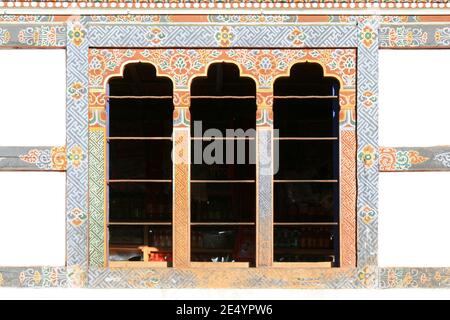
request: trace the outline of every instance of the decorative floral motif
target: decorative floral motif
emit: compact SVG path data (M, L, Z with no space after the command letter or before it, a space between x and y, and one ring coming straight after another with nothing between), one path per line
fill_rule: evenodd
M60 286L65 285L65 273L64 268L47 267L43 267L38 269L29 268L23 271L19 275L19 281L22 286L27 287L56 287Z
M272 110L268 108L263 108L265 109L258 109L256 115L256 123L257 127L271 127L273 124L273 112Z
M446 280L448 280L448 271L445 269L436 270L433 268L391 268L387 269L381 270L380 279L380 287L383 288L433 288L446 286ZM441 271L442 271L446 274L442 277Z
M380 147L380 159L379 161L380 171L392 171L407 170L413 166L411 165L415 165L423 163L429 160L429 158L420 155L418 151L410 150L398 150L394 148L388 148Z
M386 24L399 23L399 24L408 22L408 16L382 16L381 18L381 22L382 24Z
M189 127L190 121L190 113L188 108L175 108L173 115L173 120L174 128L182 128Z
M139 22L156 23L161 22L161 16L159 15L134 15L129 14L125 15L103 15L99 16L91 15L90 17L92 21L97 22L107 22L111 23L124 22L126 23L131 22Z
M80 288L84 286L87 280L87 276L85 271L79 266L75 265L73 266L68 267L67 272L67 277L69 284L70 287L75 288Z
M411 164L415 165L423 163L429 160L429 158L427 157L422 156L416 151L411 150L407 152L409 153L408 154Z
M68 214L68 219L71 224L76 227L80 226L81 225L86 221L87 217L86 213L82 211L82 210L78 208L73 208Z
M148 33L147 38L149 42L155 45L162 43L160 42L167 36L162 32L163 31L159 28L154 27L156 28L151 28L150 32Z
M101 128L105 128L106 126L106 113L104 109L96 108L90 108L89 111L89 127L91 128L96 127Z
M369 224L373 222L375 220L376 214L375 210L374 210L367 206L365 206L361 211L359 215L364 222L364 223Z
M411 286L411 283L412 285L414 279L413 278L411 274L412 273L407 272L403 278L402 281L402 285L403 287L407 287Z
M50 170L52 166L51 159L50 150L46 150L30 149L26 155L20 155L19 158L23 161L28 163L33 164L40 169L46 170Z
M439 162L446 167L450 167L450 152L446 152L438 154L434 157L434 160L440 161Z
M36 27L28 27L19 31L18 35L18 39L20 43L32 46L65 46L65 27L61 26L38 26Z
M89 59L90 66L89 71L89 84L91 88L104 90L106 80L113 76L120 76L123 71L123 65L127 60L148 62L154 65L157 69L158 76L166 76L172 79L174 86L174 105L181 107L189 106L189 98L185 99L185 92L189 92L190 82L195 76L204 76L207 71L206 66L212 63L225 61L237 64L240 68L241 77L250 77L256 82L258 91L264 92L273 87L274 79L280 76L289 76L290 68L293 64L307 61L320 63L324 69L324 74L328 77L335 77L340 79L343 85L341 90L347 90L347 97L355 97L354 90L356 83L356 57L354 49L307 49L303 50L281 49L231 49L227 50L215 49L145 49L141 50L127 49L91 49ZM258 102L271 104L271 99L265 99ZM228 29L221 28L224 32Z
M80 46L83 42L86 35L86 33L84 29L79 25L74 25L72 29L68 32L68 36L72 43L77 46Z
M358 278L362 284L366 287L371 287L373 284L373 277L374 279L373 271L368 267L363 267L358 274Z
M353 54L349 52L345 52L347 53L340 54L338 60L338 67L341 72L347 75L353 74L356 67L356 63L355 58Z
M288 39L292 44L294 46L299 47L304 45L304 41L306 40L306 36L304 32L298 28L294 28L292 32L289 34Z
M41 283L42 277L41 273L37 270L35 270L31 268L30 268L20 273L19 278L19 282L23 285L27 287L33 287L38 285Z
M65 147L53 147L51 150L51 157L52 169L55 170L59 170L61 171L66 170L67 166L67 160L66 151Z
M87 88L80 82L75 82L70 85L68 89L68 92L72 99L77 100L77 101L83 98L87 93Z
M377 100L377 98L375 94L370 90L367 90L362 93L363 100L362 104L367 108L371 108Z
M450 45L450 27L443 27L445 28L437 29L434 36L436 43L447 46Z
M21 155L19 157L22 161L33 164L40 169L45 170L66 170L67 160L66 161L65 147L52 147L54 148L41 150L39 149L33 149L29 150L27 154Z
M342 130L354 130L354 129L356 125L356 113L354 110L348 109L346 110L340 110L339 115L339 119L340 125Z
M231 32L231 28L226 26L223 26L220 30L215 36L218 43L221 47L229 47L232 43L235 37L233 33Z
M370 48L376 39L376 34L373 28L368 25L366 25L363 29L359 35L359 37L361 41L365 47Z
M10 32L6 29L0 28L0 45L4 45L8 44L11 38Z
M79 146L75 146L70 149L70 150L67 157L69 161L74 168L79 168L82 162L85 158L86 157L81 147Z
M400 27L383 27L380 31L380 35L384 35L387 34L387 38L384 36L380 36L380 46L392 47L396 46L401 47L411 47L420 46L426 44L428 38L428 34L424 30L420 28L399 26Z
M366 168L371 168L373 165L376 158L375 148L373 146L369 145L366 145L359 154L358 157L363 163Z

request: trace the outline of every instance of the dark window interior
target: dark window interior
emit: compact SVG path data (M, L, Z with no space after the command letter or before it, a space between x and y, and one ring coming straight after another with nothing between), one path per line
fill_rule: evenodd
M150 261L161 261L172 262L172 164L171 157L172 143L171 139L173 122L172 83L168 78L156 76L156 68L150 64L142 63L133 63L126 66L122 77L113 78L109 81L108 116L108 153L109 245L110 261L144 261L141 246L157 247L158 252L151 255Z
M275 151L279 149L278 156L274 158L276 171L274 178L274 262L331 262L335 266L339 266L339 119L339 101L338 96L339 84L336 79L324 77L322 66L314 63L298 63L291 68L290 76L277 79L274 85L274 128L278 130L278 136L275 136Z
M248 262L251 267L255 265L255 236L256 213L255 154L255 136L253 132L239 140L234 137L206 140L203 135L207 129L216 129L224 138L228 129L255 129L256 121L256 84L251 78L240 77L238 66L226 63L216 63L209 67L207 77L200 77L193 80L191 90L192 145L191 186L191 260L197 262ZM201 154L209 149L215 152L208 152L217 160L206 164ZM202 121L202 128L196 131L197 121ZM227 143L235 148L233 153L227 149ZM211 143L218 143L213 149Z

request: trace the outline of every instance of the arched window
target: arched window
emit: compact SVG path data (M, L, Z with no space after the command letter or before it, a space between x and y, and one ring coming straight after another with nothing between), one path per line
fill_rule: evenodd
M255 165L256 83L250 78L240 77L238 68L235 64L217 63L209 67L207 76L194 79L191 86L191 117L192 121L191 168L191 260L195 267L195 262L224 262L234 266L255 265L256 179Z
M324 77L322 66L314 63L298 63L291 68L290 76L277 79L274 84L274 128L279 130L274 142L278 144L278 159L275 158L274 195L274 262L320 262L324 265L339 266L339 101L338 96L339 84L336 79Z
M172 143L171 139L173 123L172 83L170 79L156 76L156 70L151 64L133 63L126 66L122 77L112 78L109 82L109 98L107 107L108 121L108 204L109 214L108 218L110 264L114 261L143 261L148 264L165 265L171 261L172 249L172 164L171 157Z

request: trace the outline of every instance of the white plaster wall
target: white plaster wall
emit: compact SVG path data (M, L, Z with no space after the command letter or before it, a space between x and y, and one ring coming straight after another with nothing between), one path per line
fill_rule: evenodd
M40 146L65 145L65 85L65 49L0 49L0 146L29 146L33 145Z
M399 172L397 173L380 173L379 190L379 265L389 267L395 266L404 267L408 266L427 267L443 267L450 266L450 198L449 194L450 186L450 172Z
M65 266L65 184L66 174L59 172L0 172L0 266Z
M417 50L380 50L379 55L379 146L421 146L450 145L450 101L449 97L450 87L450 50L435 49Z

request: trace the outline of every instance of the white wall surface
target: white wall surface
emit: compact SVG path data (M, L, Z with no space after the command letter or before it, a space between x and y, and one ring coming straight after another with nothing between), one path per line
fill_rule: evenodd
M65 184L66 174L59 172L0 172L0 266L65 266Z
M450 186L450 172L399 172L397 173L380 173L379 188L379 265L389 267L395 266L404 267L450 267L450 198L449 194Z
M65 86L65 50L61 49L48 50L42 49L0 49L0 146L40 146L65 145Z
M421 146L450 145L450 101L449 97L450 89L450 50L426 49L428 50L380 50L379 55L379 146Z

